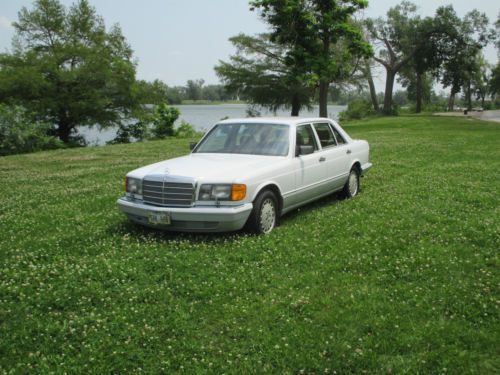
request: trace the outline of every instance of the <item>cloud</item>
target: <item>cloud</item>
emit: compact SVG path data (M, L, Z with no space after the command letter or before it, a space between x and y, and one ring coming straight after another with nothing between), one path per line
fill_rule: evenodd
M7 29L9 30L13 28L12 23L12 21L6 17L2 16L0 16L0 29Z

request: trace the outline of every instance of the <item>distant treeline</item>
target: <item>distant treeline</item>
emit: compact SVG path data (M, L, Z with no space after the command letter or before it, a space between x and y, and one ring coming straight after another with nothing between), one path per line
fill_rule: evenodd
M217 102L239 100L245 100L245 98L240 98L237 94L228 92L222 84L211 84L205 85L204 79L198 79L194 80L188 80L185 86L169 86L159 80L149 82L141 80L136 82L138 90L143 94L143 101L152 104L166 103L171 104L180 104L184 101L204 101Z
M244 93L237 93L229 90L225 85L219 84L210 84L206 85L203 79L188 80L185 86L169 86L162 81L157 79L152 82L141 80L136 82L136 89L139 91L144 103L154 104L167 103L171 105L176 105L188 101L199 101L216 102L239 101L244 102L252 100ZM369 99L369 92L363 89L358 89L351 87L329 87L328 100L331 104L346 105L351 101L356 100ZM407 101L405 93L399 93L398 105L405 105Z

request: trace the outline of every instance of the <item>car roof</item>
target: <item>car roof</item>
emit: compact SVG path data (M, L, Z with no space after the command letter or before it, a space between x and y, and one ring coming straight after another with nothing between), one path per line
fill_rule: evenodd
M293 126L306 123L323 121L333 121L327 118L315 117L250 117L246 118L225 119L217 123L220 124L224 124L247 123L253 123L276 124L283 124Z

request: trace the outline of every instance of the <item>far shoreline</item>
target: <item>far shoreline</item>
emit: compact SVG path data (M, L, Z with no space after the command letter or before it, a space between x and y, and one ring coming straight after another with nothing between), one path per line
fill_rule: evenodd
M233 104L238 105L251 105L252 103L246 101L238 100L221 101L199 100L182 100L182 102L181 103L169 104L168 105L173 107L181 105L229 105ZM343 104L334 102L328 102L327 105L347 106L347 104ZM320 104L318 103L313 103L312 106L317 106Z

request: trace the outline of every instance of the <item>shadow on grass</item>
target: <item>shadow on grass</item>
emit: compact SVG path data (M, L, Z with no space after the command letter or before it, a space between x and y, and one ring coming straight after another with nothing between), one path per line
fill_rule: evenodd
M332 205L344 200L340 193L336 192L321 198L318 200L307 204L291 211L282 216L280 220L280 225L285 226L288 224L286 223L293 220L298 216L304 215L312 211L326 207Z
M187 241L194 244L197 243L212 243L225 242L247 235L247 236L252 235L242 231L219 233L205 233L168 231L160 228L146 227L123 218L123 220L119 223L108 227L108 232L112 234L125 235L137 238L146 238L150 241L153 240L156 242Z
M158 242L181 241L187 241L194 244L199 243L226 243L233 240L238 240L244 237L254 237L258 236L245 229L232 232L214 233L178 232L163 230L159 228L146 227L123 218L121 222L109 226L107 232L114 235L128 235L137 238L145 238ZM304 215L316 209L320 209L329 205L336 204L344 199L338 193L334 193L287 213L280 218L280 227L287 227L294 219L300 215Z

